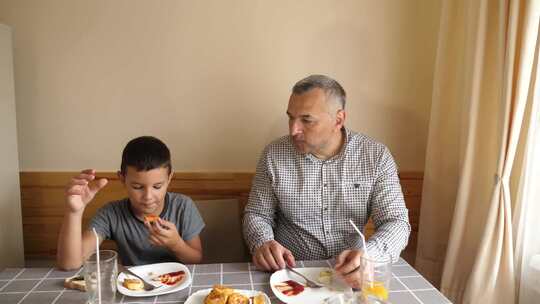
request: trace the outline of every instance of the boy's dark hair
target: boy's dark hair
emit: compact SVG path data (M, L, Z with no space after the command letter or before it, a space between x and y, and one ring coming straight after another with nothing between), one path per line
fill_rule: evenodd
M122 153L121 172L122 176L126 174L128 166L134 167L138 172L143 171L148 171L153 169L167 167L169 175L172 169L171 162L170 152L167 146L159 139L151 136L142 136L133 139L126 145Z

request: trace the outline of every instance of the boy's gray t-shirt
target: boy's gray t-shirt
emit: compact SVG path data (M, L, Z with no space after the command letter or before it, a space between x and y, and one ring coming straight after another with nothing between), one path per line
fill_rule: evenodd
M140 265L161 262L176 262L178 260L172 252L163 247L153 245L148 241L149 233L143 221L136 218L131 209L129 199L126 198L121 200L110 202L98 210L96 214L90 222L89 229L95 228L98 234L105 239L110 239L115 241L117 245L120 258L123 265ZM185 195L169 192L165 195L164 208L159 217L175 224L177 229L183 240L187 241L198 235L201 232L205 225L202 218L192 200Z

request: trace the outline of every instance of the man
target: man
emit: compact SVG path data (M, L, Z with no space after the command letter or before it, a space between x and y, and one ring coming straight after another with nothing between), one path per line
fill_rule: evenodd
M396 261L407 242L411 230L395 163L388 149L383 145L366 136L345 128L345 91L337 81L322 75L312 75L296 83L292 90L287 111L289 119L289 134L270 143L264 150L258 164L243 222L245 238L252 253L254 265L264 270L276 270L284 268L286 263L293 267L295 259L306 260L336 258L336 270L352 287L358 287L360 275L356 270L360 265L360 257L365 254L359 236L349 222L350 218L361 230L371 216L376 228L374 235L367 241L366 248L370 257L389 256Z

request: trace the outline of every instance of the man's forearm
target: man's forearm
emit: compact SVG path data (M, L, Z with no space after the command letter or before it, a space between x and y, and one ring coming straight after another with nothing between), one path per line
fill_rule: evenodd
M274 239L273 230L271 224L266 221L262 218L248 213L246 213L243 220L243 227L245 239L249 249L251 253L252 252L261 245L266 242Z
M57 251L57 259L58 267L65 270L79 268L82 264L82 218L83 212L75 213L66 212L59 235Z
M367 242L366 246L369 254L378 256L385 255L390 255L393 262L397 261L402 250L406 247L410 233L410 224L404 220L393 220L395 221L390 221L378 227L376 231Z

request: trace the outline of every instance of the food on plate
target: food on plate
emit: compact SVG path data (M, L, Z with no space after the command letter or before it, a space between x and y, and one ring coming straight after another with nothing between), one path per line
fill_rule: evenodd
M86 286L84 278L82 275L78 275L80 276L75 276L67 278L64 281L64 287L71 289L76 289L82 291L86 291Z
M145 215L144 218L145 221L150 223L150 224L158 220L159 218L159 216L155 215Z
M225 297L225 301L232 293L233 295L234 291L232 288L222 285L214 285L214 286L208 295L209 296L224 295Z
M218 293L222 293L227 295L228 296L235 292L234 291L232 288L222 285L214 285L212 290Z
M220 293L210 293L204 300L204 304L226 304L227 299L227 295Z
M318 281L322 284L326 285L330 285L332 283L333 279L333 272L330 270L324 270L319 273Z
M267 303L265 301L265 297L261 294L258 295L252 298L253 301L251 302L254 304L263 304Z
M223 286L214 286L214 287L204 300L204 304L226 304L228 296L233 292L231 288L229 292L229 289L221 288Z
M185 276L186 275L184 271L175 271L177 272L172 272L160 275L154 275L153 273L149 273L153 280L169 286L174 285L182 281Z
M214 285L212 290L211 291L207 296L204 301L204 304L226 304L229 296L230 295L234 292L234 290L228 287L221 285Z
M209 294L205 298L203 304L251 304L265 304L265 298L262 294L252 297L252 301L250 303L250 298L244 295L234 291L233 289L223 285L214 285L212 289Z
M249 298L244 295L237 293L233 293L228 297L227 302L227 304L249 304Z
M135 279L125 278L122 284L124 287L130 290L136 291L140 291L144 289L144 285L142 281L138 279L134 278Z
M320 272L317 280L331 291L338 292L344 292L349 288L345 282L344 280L337 276L335 276L333 270L329 268L321 271Z
M292 280L287 280L289 281L282 282L278 284L274 285L274 287L285 295L288 296L295 296L303 292L305 288L304 286L297 282Z

